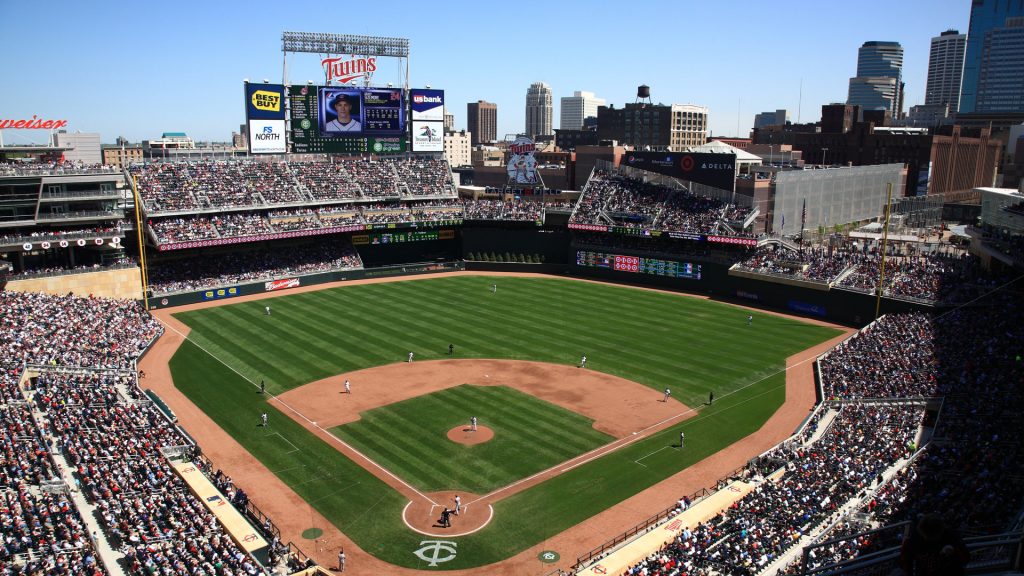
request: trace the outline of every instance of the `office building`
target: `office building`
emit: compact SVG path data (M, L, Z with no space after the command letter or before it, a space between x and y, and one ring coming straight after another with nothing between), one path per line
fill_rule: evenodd
M606 104L604 99L596 97L593 92L575 91L572 97L561 97L560 114L560 130L579 130L583 128L585 119L589 117L596 118L598 107Z
M939 106L948 105L951 112L955 113L958 109L960 97L960 91L967 40L967 36L955 30L948 30L931 39L931 45L925 99L925 106Z
M448 111L446 107L444 107L443 118L443 126L445 131L449 132L454 130L454 115Z
M525 135L533 139L545 136L553 136L552 126L553 110L553 100L552 91L549 85L543 82L534 82L528 89L526 97L526 110Z
M459 132L451 131L446 131L444 135L444 155L450 166L453 167L471 166L471 134L464 130Z
M1024 46L1024 17L1012 17L1006 19L1005 25L987 32L983 44L983 52L979 74L975 112L988 113L1010 113L1024 111Z
M617 109L613 106L599 106L598 111L598 141L612 141L642 149L668 149L676 151L706 143L708 120L708 107L686 104L658 105L639 103L627 103L624 108Z
M761 128L773 125L785 125L789 120L788 110L780 109L773 112L763 112L755 115L754 128Z
M481 100L477 102L467 104L467 129L471 134L471 142L474 147L482 143L494 143L497 139L497 108L496 104Z
M1015 19L1024 17L1024 0L972 0L970 21L966 47L959 111L967 113L999 112L1000 99L993 90L998 82L1015 74L1017 78L1024 77L1020 59L1007 51L1006 42L1011 42L1015 34L1011 30L1009 34L999 34L1009 28L1018 28L1019 24L1013 26ZM987 100L980 97L982 76L988 77ZM986 54L994 48L998 54ZM1022 50L1019 44L1016 50ZM1020 91L1019 83L1016 90Z
M864 43L859 50L858 56L857 75L849 81L848 104L860 106L861 110L889 110L893 118L902 117L903 93L902 77L903 55L903 48L898 42L870 41Z

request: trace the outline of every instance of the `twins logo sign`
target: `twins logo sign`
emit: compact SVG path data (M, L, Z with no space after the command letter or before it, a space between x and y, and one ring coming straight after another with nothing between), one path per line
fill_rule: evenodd
M435 567L440 563L451 561L456 557L456 552L457 542L449 541L428 540L420 542L421 547L412 553L425 562L431 567ZM446 555L442 556L443 551Z

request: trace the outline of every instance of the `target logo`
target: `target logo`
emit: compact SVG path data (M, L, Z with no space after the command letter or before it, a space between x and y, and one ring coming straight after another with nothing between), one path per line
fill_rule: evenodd
M687 155L682 157L681 162L681 170L689 172L694 168L695 162L692 156Z

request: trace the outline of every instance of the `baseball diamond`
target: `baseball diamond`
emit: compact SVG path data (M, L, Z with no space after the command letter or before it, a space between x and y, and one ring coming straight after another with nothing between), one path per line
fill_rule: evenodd
M273 326L257 313L263 304L242 302L156 312L173 327L164 338L172 343L188 330L188 338L169 362L175 386L268 470L319 513L323 527L335 526L355 546L395 566L423 568L416 551L424 534L445 537L433 518L448 504L443 495L456 489L469 493L467 517L453 517L449 534L459 534L457 552L440 566L448 570L487 565L529 554L532 547L654 486L761 429L786 398L785 358L848 332L761 312L757 334L744 329L747 310L696 298L587 282L534 277L501 277L500 302L479 296L491 283L489 277L459 274L446 277L321 289L274 298ZM472 412L495 432L494 441L458 449L445 435ZM301 450L295 454L249 433L246 413L268 408L275 410L273 429ZM685 425L692 440L685 455L659 453L635 464L644 455L675 442L679 424ZM797 425L806 405L772 434L781 439ZM590 350L590 370L574 370L578 349ZM336 393L346 377L360 383L358 395ZM723 391L714 406L695 409L711 389ZM669 403L659 401L666 383L677 391ZM459 344L460 359L447 359L447 343ZM774 442L762 429L755 440L766 448ZM253 392L258 381L265 380L269 399ZM401 356L413 349L420 360L410 365ZM557 412L536 403L531 397L558 404ZM616 302L611 326L604 302ZM544 462L539 455L555 448L554 459ZM162 370L144 361L148 375ZM403 512L409 502L417 513ZM801 395L813 400L813 388Z

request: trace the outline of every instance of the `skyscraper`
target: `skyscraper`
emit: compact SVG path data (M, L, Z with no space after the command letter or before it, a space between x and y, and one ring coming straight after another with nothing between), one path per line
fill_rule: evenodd
M560 130L578 130L583 127L585 117L597 117L597 109L606 103L604 99L595 97L594 93L583 91L575 91L573 96L561 98L560 113Z
M481 143L489 143L497 141L497 109L496 104L481 100L475 103L467 103L467 128L471 133L471 144L475 146Z
M541 136L549 136L553 134L552 125L553 108L552 103L553 96L550 86L543 82L535 82L528 88L526 99L526 111L525 134L532 139Z
M1024 76L1024 17L1011 17L1006 19L1005 25L987 32L983 44L983 51L979 76L975 111L983 113L1015 113L1024 112L1024 86L1021 81Z
M950 112L955 113L958 109L960 97L960 90L967 39L966 34L961 34L956 30L948 30L931 39L931 46L925 98L925 106L939 106L948 104Z
M847 103L860 106L862 110L889 110L894 118L898 118L902 112L903 88L902 80L903 48L898 42L870 41L865 43L859 48L857 71L857 76L850 79L849 91Z
M991 88L998 79L1009 77L1015 74L1017 78L1024 77L1024 71L1021 67L1021 60L1006 52L1006 42L1012 42L1014 35L1014 19L1024 17L1024 0L972 0L971 13L966 50L959 111L966 113L996 111L1004 109L993 107L998 103L980 99L979 91L983 73L987 76L989 88L986 98L996 97ZM996 48L997 54L989 54L986 59L986 41L989 49ZM1022 45L1017 43L1016 51L1021 50ZM999 33L993 34L997 30L1008 34ZM1017 93L1020 89L1018 84Z

